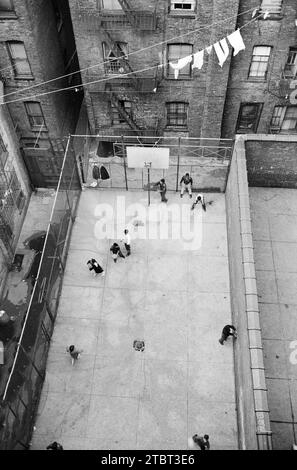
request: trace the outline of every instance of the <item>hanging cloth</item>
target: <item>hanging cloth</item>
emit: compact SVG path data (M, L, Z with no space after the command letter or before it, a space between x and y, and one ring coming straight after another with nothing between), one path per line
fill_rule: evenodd
M106 168L102 165L100 168L100 173L102 181L103 180L109 179L110 177L110 176Z
M227 58L229 54L229 48L226 40L225 38L214 44L214 48L217 55L219 61L219 65L222 67Z
M100 170L98 166L96 165L94 165L92 171L92 175L93 179L97 180L100 179Z
M190 63L192 59L192 54L181 59L179 59L177 63L173 63L171 62L169 63L170 65L174 70L175 79L177 79L179 74L179 70L180 70Z
M236 31L231 34L227 36L227 38L229 42L234 49L233 56L236 56L238 52L246 48L244 43L239 29L236 30Z
M193 70L195 68L201 69L203 65L204 50L200 51L199 51L193 54L193 57L194 61L192 66Z
M206 50L208 54L210 54L212 50L212 45L211 45L207 47Z

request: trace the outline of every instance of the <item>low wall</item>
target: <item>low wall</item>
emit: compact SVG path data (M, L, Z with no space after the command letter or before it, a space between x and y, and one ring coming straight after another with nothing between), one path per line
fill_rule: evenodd
M249 185L257 187L270 187L293 188L297 188L297 135L281 135L245 135L246 147L246 156Z
M229 261L232 321L238 332L238 337L234 344L234 357L239 439L239 448L244 449L271 449L271 436L266 384L265 380L262 345L256 282L248 189L246 161L245 154L244 139L238 137L234 148L225 195L226 201L227 226Z

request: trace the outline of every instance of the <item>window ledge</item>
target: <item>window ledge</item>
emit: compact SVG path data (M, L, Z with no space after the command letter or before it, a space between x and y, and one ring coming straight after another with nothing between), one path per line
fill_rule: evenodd
M261 14L258 18L258 20L269 21L269 20L274 21L278 21L283 19L284 15L282 12L278 13L270 13L268 17L265 20L262 13L266 13L265 12L261 12Z
M41 127L43 126L32 126L31 129L31 131L36 132L48 132L48 130L45 126Z
M174 77L164 77L168 80L175 81L189 81L193 80L193 77L180 77L182 78L178 77L176 80Z
M169 131L173 131L188 132L188 127L186 126L177 126L167 125L165 128L166 132L167 130Z
M192 19L196 19L196 15L195 12L191 11L177 10L173 10L171 11L170 11L168 16L171 17L188 18Z
M14 11L8 12L0 11L0 20L5 20L18 19L18 17Z
M20 76L16 76L15 75L14 80L34 80L36 79L32 76L26 76L18 75Z
M252 77L248 77L247 80L248 82L261 83L266 82L267 80L267 78L260 78Z

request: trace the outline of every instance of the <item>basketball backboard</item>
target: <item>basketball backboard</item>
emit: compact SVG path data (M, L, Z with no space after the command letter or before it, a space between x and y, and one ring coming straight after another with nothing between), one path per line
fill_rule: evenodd
M127 154L127 162L129 168L145 168L146 164L151 163L150 168L161 169L168 169L169 165L169 148L161 147L158 148L154 147L145 147L135 146L131 147L127 146L126 148Z

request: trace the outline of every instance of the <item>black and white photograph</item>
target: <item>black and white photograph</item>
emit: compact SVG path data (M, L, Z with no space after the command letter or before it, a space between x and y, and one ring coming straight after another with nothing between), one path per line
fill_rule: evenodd
M121 465L131 468L143 465L208 465L216 457L221 464L222 451L244 460L250 451L297 451L297 192L297 0L0 0L0 450L23 450L37 456L42 450L90 451L98 465ZM250 458L258 461L259 452Z

